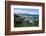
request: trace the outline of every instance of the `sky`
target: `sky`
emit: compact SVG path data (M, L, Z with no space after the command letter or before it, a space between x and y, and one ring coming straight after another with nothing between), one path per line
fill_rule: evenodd
M32 9L26 8L28 9L24 8L14 8L14 14L26 14L37 15L39 14L39 10L37 9Z

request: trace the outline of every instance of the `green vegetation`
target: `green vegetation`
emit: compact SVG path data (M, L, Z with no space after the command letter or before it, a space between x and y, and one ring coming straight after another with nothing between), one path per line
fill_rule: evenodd
M39 26L39 17L37 15L37 18L33 16L22 16L14 15L14 27L28 27ZM34 17L34 18L33 19L33 17Z

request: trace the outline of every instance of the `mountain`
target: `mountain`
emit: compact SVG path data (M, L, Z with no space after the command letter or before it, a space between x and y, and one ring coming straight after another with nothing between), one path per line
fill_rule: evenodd
M38 16L38 13L37 15L35 14L36 15L32 14L24 14L20 13L22 14L14 14L17 15L29 16Z

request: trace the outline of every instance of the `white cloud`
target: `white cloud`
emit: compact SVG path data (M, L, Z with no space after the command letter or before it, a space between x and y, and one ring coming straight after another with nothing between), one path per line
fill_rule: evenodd
M26 10L15 10L14 13L17 14L22 14L20 13L25 14L33 14L37 15L39 13L36 11L29 11L29 12Z

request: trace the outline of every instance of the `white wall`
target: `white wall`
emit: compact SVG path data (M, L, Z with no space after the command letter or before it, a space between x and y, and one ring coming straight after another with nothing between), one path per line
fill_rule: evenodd
M5 36L4 34L5 34L5 3L4 3L5 1L4 0L0 0L0 36ZM16 0L16 1L41 2L43 3L44 2L45 3L45 10L46 10L46 0ZM46 36L46 33L42 33L42 34L40 33L40 34L26 34L26 35L16 35L16 36ZM13 36L13 35L10 35ZM45 12L46 13L46 11ZM46 18L46 16L45 17ZM15 0L14 1L15 1ZM46 15L46 14L45 14ZM45 20L46 21L46 20ZM45 28L46 28L46 27ZM45 29L46 30L46 29ZM46 31L45 32L46 32ZM15 35L14 36L15 36Z
M4 11L5 13L4 7L5 9L4 4L4 0L0 0L0 36L3 36L4 32L4 30L5 26L4 28L5 23L4 20L5 20L4 16L5 18Z

